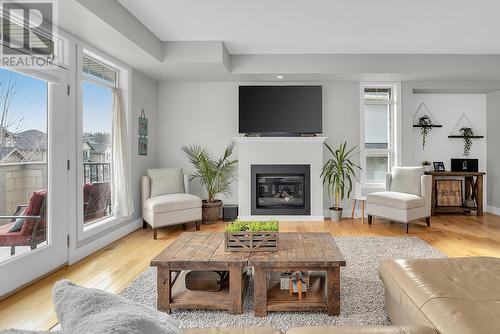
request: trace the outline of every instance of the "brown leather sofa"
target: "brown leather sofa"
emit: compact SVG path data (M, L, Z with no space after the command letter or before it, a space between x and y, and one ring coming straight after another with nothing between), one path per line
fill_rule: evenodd
M432 328L421 326L340 326L318 326L314 327L308 327L292 328L285 332L287 334L436 334L438 333ZM184 329L184 334L285 334L277 329L266 327L224 327L222 328L208 328Z
M500 258L470 257L468 258L403 260L387 260L381 263L379 274L385 286L385 306L392 323L396 325L420 325L432 327L442 334L477 334L500 333Z

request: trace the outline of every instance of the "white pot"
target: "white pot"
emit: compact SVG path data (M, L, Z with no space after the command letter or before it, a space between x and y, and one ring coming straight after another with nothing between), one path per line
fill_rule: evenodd
M338 210L332 209L330 209L330 215L331 221L341 221L342 217L342 209Z
M430 172L431 170L431 165L423 165L425 172Z

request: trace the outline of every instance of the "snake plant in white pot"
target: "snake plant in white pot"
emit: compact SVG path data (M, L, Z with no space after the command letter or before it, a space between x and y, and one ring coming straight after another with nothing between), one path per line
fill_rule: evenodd
M326 142L325 145L331 154L331 158L328 159L324 165L322 171L321 176L323 180L323 185L327 187L329 195L334 197L334 202L333 206L329 208L332 221L339 221L342 217L342 210L341 203L347 194L349 198L353 188L353 179L356 179L356 171L361 171L361 167L352 162L351 159L356 146L355 146L347 150L347 142L342 142L336 150L333 150Z

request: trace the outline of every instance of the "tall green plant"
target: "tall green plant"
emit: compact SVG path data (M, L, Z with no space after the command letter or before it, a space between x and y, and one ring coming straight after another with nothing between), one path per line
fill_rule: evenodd
M340 203L345 197L345 195L350 196L353 185L353 178L356 179L356 170L361 171L361 167L355 164L351 160L351 158L356 146L355 146L347 150L347 142L345 142L340 144L338 148L334 151L326 142L325 145L332 156L324 165L322 171L321 176L323 179L323 185L326 185L330 196L334 196L335 200L334 208L340 208Z
M192 179L198 179L202 185L207 189L208 197L208 202L212 203L216 201L216 196L222 194L228 194L230 190L230 185L232 181L233 173L237 163L237 160L229 160L234 150L234 142L225 149L223 156L216 160L212 158L206 149L199 145L182 146L182 150L186 155L193 166L195 171L191 178Z

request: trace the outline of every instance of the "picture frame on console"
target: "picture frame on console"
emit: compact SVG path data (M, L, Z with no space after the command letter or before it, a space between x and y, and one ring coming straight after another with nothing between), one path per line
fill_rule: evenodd
M442 172L446 171L444 162L433 162L434 171L438 172Z

